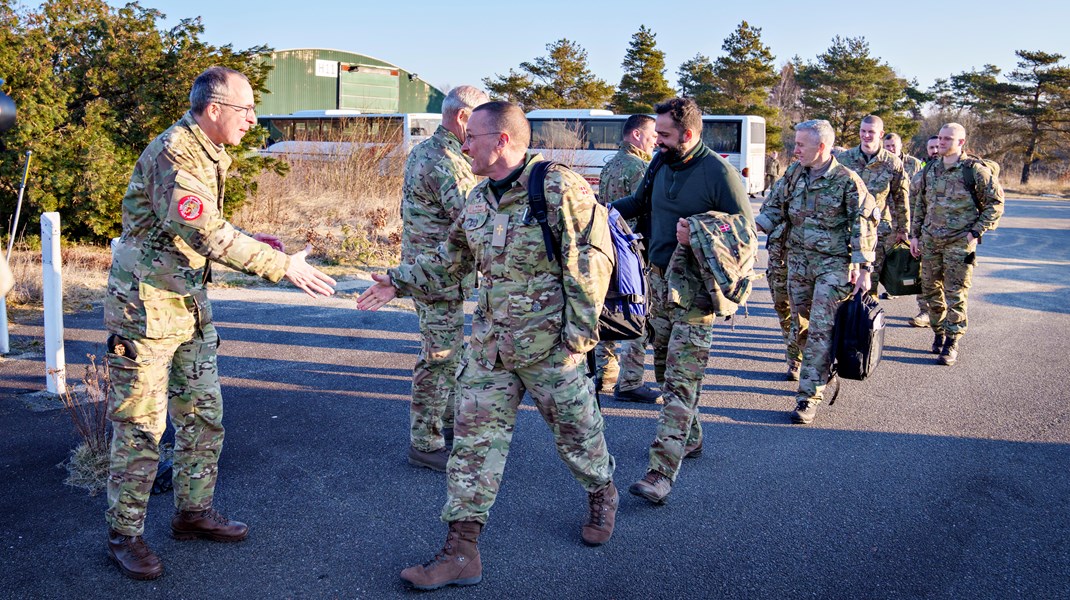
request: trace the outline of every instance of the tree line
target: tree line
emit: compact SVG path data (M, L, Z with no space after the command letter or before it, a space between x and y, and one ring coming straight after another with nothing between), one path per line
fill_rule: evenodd
M791 146L791 125L807 118L825 118L833 124L840 145L856 145L861 117L876 113L909 143L916 133L932 133L941 121L956 120L967 126L974 151L1002 162L1022 163L1021 182L1039 171L1051 176L1065 175L1070 158L1070 71L1059 54L1019 50L1017 68L1005 75L995 66L952 75L924 91L872 54L865 38L834 38L828 50L808 61L795 56L777 66L777 58L761 37L761 29L743 21L728 35L715 59L700 53L677 67L675 87L666 79L665 53L657 48L655 32L643 25L632 37L622 62L623 76L616 87L593 74L584 48L573 40L561 39L547 45L547 54L482 80L493 97L516 102L525 108L609 108L621 113L652 112L654 103L678 94L692 96L709 114L752 114L766 117L769 149ZM161 12L132 3L115 9L102 0L46 0L38 9L28 9L15 0L0 0L0 76L6 80L5 91L18 102L18 126L0 138L0 215L12 215L25 151L34 152L24 215L58 210L64 214L66 234L73 239L104 240L120 232L120 201L137 157L150 141L187 110L189 82L206 67L217 63L245 72L259 98L269 69L259 58L271 50L264 45L243 49L205 44L201 19L184 19L170 29L160 29ZM236 158L227 185L227 210L232 212L255 187L257 175L265 168L284 173L287 164L248 152L262 144L264 132L258 127L231 154ZM915 151L924 147L924 134L913 139Z
M923 155L927 135L936 131L941 123L958 120L968 128L971 150L999 161L1022 165L1019 179L1024 185L1039 167L1052 177L1070 177L1070 66L1063 64L1064 55L1037 51L1017 50L1018 66L1001 80L999 69L993 65L941 79L928 89L920 89L916 80L907 80L872 52L864 37L834 37L829 48L810 61L794 56L778 68L770 47L761 40L761 29L743 21L723 40L722 55L714 59L700 53L678 66L675 88L666 79L665 53L657 48L655 32L643 25L632 37L622 62L623 76L616 87L597 77L588 67L586 50L573 40L561 39L546 45L547 55L482 80L492 97L517 102L525 108L608 108L621 113L652 112L655 103L677 94L693 97L708 114L753 114L767 120L767 145L771 150L791 145L791 125L807 119L826 119L833 125L840 146L857 145L861 119L871 113L883 118L886 131L899 133L909 148Z

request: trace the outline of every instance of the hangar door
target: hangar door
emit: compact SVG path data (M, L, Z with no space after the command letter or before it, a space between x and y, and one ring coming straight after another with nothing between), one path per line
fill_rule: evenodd
M399 73L398 69L359 65L341 65L339 76L339 93L338 108L343 109L358 110L363 112L382 113L397 113L399 108Z

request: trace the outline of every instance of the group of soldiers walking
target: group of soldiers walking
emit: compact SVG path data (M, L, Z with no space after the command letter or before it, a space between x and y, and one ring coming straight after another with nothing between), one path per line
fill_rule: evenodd
M876 248L909 239L912 251L922 257L928 314L944 364L953 364L958 340L965 331L965 305L974 248L981 233L994 227L1002 207L1002 190L982 162L970 162L979 187L988 191L982 209L976 211L964 184L956 180L965 135L960 126L948 124L939 133L939 157L910 181L901 158L881 147L881 123L874 117L864 121L863 145L837 160L829 123L809 120L796 126L795 161L773 185L756 219L737 171L701 141L701 114L693 99L673 98L626 122L619 152L602 171L599 199L581 175L557 165L544 175L545 223L531 214L531 175L541 156L529 150L530 125L518 105L494 101L471 85L452 89L443 103L443 124L411 153L404 172L402 264L381 275L357 300L358 309L376 310L400 295L414 298L422 342L413 377L408 462L446 473L447 498L440 517L448 526L445 545L430 561L402 570L401 578L420 590L477 583L483 578L478 540L499 490L521 400L527 392L552 432L560 458L587 493L589 514L579 533L586 545L602 545L612 538L619 499L614 466L585 355L596 351L605 389L622 402L663 402L644 475L627 489L656 505L666 502L686 459L701 456L704 438L698 408L716 317L704 285L683 298L672 282L703 280L692 247L702 244L703 217L713 212L739 216L769 233L770 282L787 345L788 373L800 381L794 421L811 422L828 380L832 317L849 294L876 289L871 279L883 254ZM141 536L166 417L176 425L172 534L178 539L243 540L249 529L211 507L222 441L222 402L216 363L217 338L205 289L213 261L275 281L285 277L314 297L331 295L336 282L304 261L307 250L287 256L278 237L241 232L221 217L228 144L236 144L256 120L250 83L236 71L214 67L197 77L190 95L192 109L142 153L123 202L123 231L113 261L105 310L112 391L109 415L114 429L108 485L108 553L127 576L152 580L163 572L162 562ZM649 258L650 338L605 345L598 341L598 318L613 269L613 243L601 204L610 203L642 233ZM463 304L479 277L471 336L465 341ZM656 389L643 383L646 343L652 344ZM660 157L648 167L655 144Z

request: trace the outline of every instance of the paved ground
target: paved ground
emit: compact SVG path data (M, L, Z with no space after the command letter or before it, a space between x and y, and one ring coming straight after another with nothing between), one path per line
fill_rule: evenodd
M872 381L847 383L836 406L822 406L812 427L787 424L794 386L782 380L782 349L766 288L755 290L747 318L721 328L706 377L701 409L707 438L703 458L687 461L667 506L655 507L625 493L613 541L598 550L583 546L578 533L586 513L585 495L557 458L547 429L529 403L521 414L502 491L481 541L485 580L479 587L441 591L439 597L524 598L1066 598L1070 589L1070 362L1070 202L1012 199L999 231L985 237L970 306L971 327L957 367L937 367L927 349L931 333L905 325L915 308L912 297L884 302L890 320L885 359ZM63 410L30 411L28 392L43 388L41 357L9 357L0 363L0 598L106 597L195 598L219 597L378 598L407 595L397 575L403 567L430 558L445 537L437 516L444 498L443 476L405 463L409 378L417 349L415 316L408 311L362 313L345 300L311 303L298 293L268 290L221 290L213 294L225 381L227 441L222 459L217 507L252 526L251 538L239 545L172 541L167 532L171 499L153 496L146 536L166 562L166 574L152 583L132 582L110 565L104 550L103 499L63 485L60 464L76 441ZM657 410L607 402L607 433L621 489L643 474ZM67 316L67 357L72 364L103 352L100 310ZM14 326L16 340L41 336L40 327Z

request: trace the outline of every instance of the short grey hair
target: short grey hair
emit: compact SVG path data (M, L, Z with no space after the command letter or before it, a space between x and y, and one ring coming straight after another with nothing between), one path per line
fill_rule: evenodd
M808 120L797 124L794 128L796 132L801 131L810 131L818 141L830 148L834 145L835 139L835 133L830 123L826 120Z
M210 103L224 101L228 98L230 90L230 77L237 77L248 82L248 78L240 72L226 67L218 66L212 66L207 69L196 78L190 91L190 108L193 114L202 115Z
M442 104L442 116L448 119L457 115L463 110L471 110L489 100L488 94L473 86L467 85L462 85L453 88L446 96Z

